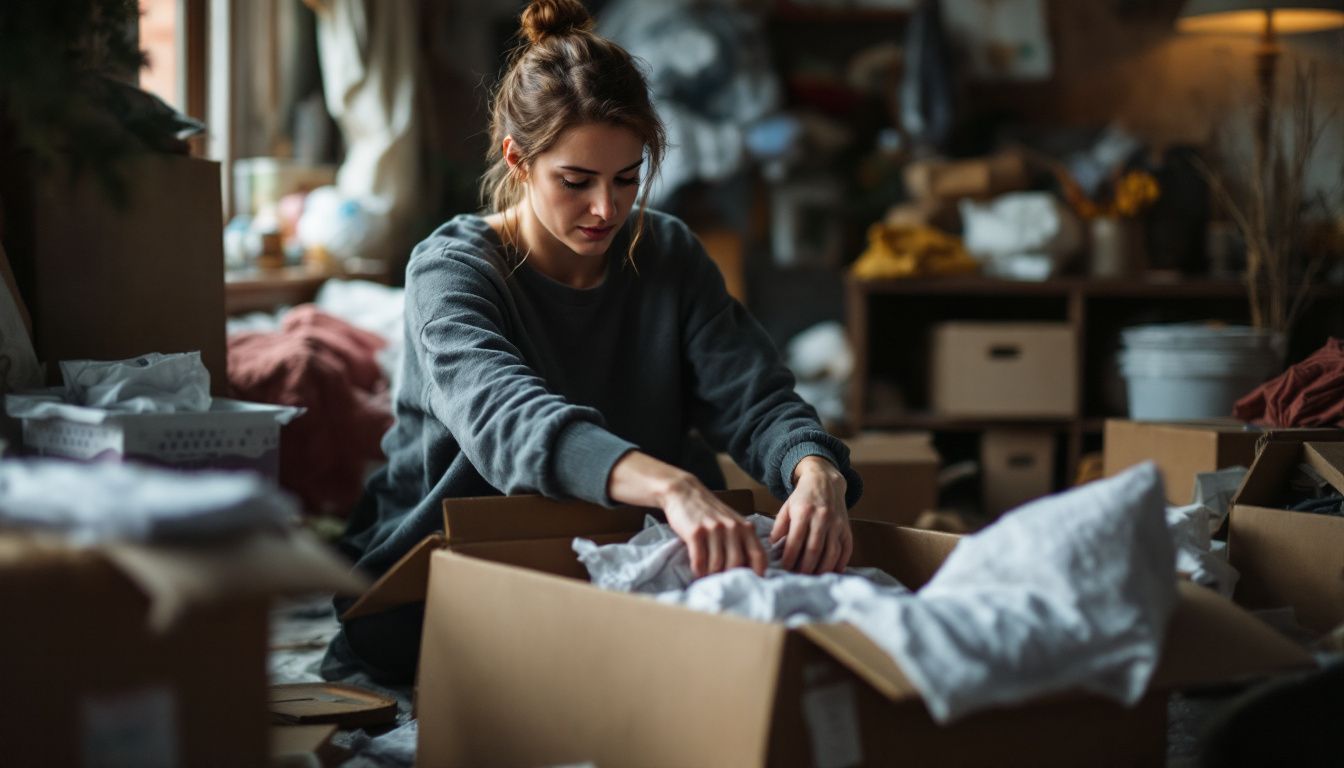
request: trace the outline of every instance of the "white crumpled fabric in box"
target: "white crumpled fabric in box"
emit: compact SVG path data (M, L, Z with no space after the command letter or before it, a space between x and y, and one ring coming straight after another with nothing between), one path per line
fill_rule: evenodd
M151 353L126 360L115 361L69 360L60 362L66 392L64 400L72 404L121 412L146 413L160 413L209 410L211 403L209 374L202 362L198 351L171 354Z
M667 526L648 529L626 544L602 546L576 539L574 546L595 584L610 589L655 594L660 601L795 625L809 621L852 622L895 660L920 691L933 717L943 724L985 708L1081 687L1132 705L1141 697L1158 662L1169 615L1176 602L1174 553L1166 526L1161 478L1151 462L1111 478L1022 506L980 533L964 537L931 581L915 595L884 574L803 576L772 569L761 579L745 567L693 581L684 547ZM770 520L753 518L759 536L768 537Z

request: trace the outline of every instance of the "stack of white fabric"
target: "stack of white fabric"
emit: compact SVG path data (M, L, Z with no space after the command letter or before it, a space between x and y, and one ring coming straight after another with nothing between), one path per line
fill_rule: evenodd
M255 473L214 471L180 472L129 463L109 462L80 463L57 459L31 459L0 462L0 526L59 533L76 543L89 544L112 540L140 542L202 540L268 528L280 528L298 519L297 502Z
M852 569L843 575L801 576L778 570L779 548L771 552L772 566L763 579L745 568L694 580L684 546L666 526L650 527L626 544L600 546L579 538L573 543L596 585L611 589L654 594L660 600L697 609L798 624L809 622L849 622L860 629L895 660L919 690L935 720L946 723L984 708L1067 690L1087 689L1131 705L1142 696L1157 664L1169 616L1176 602L1175 553L1167 527L1161 479L1154 465L1146 463L1117 476L1023 506L980 533L963 538L932 580L915 594L872 570ZM762 540L769 536L769 520L752 518Z

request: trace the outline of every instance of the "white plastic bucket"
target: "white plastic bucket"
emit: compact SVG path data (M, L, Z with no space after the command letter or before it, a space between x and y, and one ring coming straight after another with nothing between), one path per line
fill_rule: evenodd
M1197 324L1139 326L1122 331L1124 347L1119 354L1120 370L1127 383L1130 418L1137 420L1180 420L1225 417L1230 416L1235 402L1281 368L1283 356L1282 335L1243 326L1213 326Z

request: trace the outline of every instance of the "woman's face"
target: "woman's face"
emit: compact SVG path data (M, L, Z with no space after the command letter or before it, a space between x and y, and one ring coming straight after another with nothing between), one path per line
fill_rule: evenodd
M617 229L623 225L631 210L638 192L644 148L643 142L629 129L609 124L587 124L566 130L551 148L535 157L527 172L528 195L526 203L547 234L579 256L601 256L605 254Z

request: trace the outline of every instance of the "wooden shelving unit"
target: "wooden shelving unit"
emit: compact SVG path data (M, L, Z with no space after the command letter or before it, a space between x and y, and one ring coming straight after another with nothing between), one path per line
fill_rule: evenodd
M846 278L847 321L856 359L850 390L848 421L852 429L922 430L966 440L988 429L1004 428L1052 431L1062 437L1061 483L1075 475L1082 453L1100 448L1100 435L1106 417L1124 416L1124 393L1114 362L1122 328L1143 323L1212 320L1239 323L1248 322L1246 288L1237 280L1100 280L1064 278L1040 282L1021 282L978 277L871 280ZM1078 369L1061 373L1077 377L1080 411L1074 417L1046 419L952 417L930 412L928 391L929 329L936 323L953 320L1066 322L1076 330ZM1344 286L1318 288L1312 304L1290 340L1289 360L1297 360L1319 347L1330 335L1344 335ZM899 394L900 405L884 402L881 391Z

